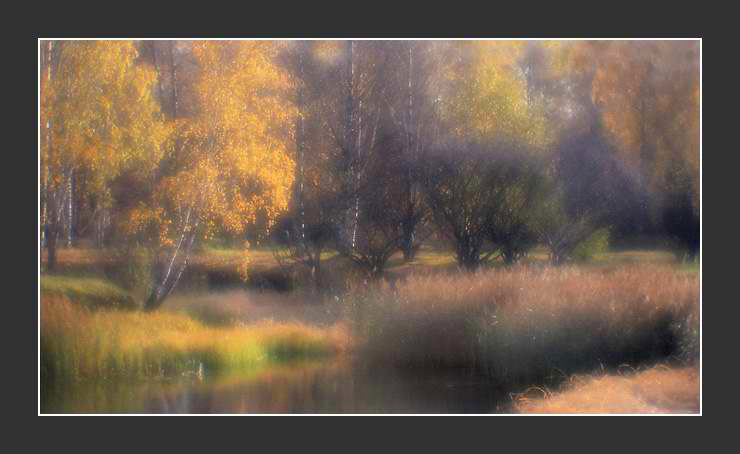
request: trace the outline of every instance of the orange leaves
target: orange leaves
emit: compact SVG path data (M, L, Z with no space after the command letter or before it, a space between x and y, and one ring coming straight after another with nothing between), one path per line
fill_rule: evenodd
M596 69L593 84L593 98L601 107L605 124L618 140L625 156L634 163L642 159L643 149L652 149L652 165L644 168L653 185L662 184L667 169L678 164L689 168L699 161L699 103L698 96L699 72L698 45L693 41L628 41L611 43L601 48L597 58L593 56L592 64ZM695 176L695 183L698 188L698 172Z
M45 147L45 154L54 157L48 161L50 174L60 176L70 169L81 168L90 173L96 181L110 181L125 167L136 161L148 161L151 166L160 159L160 146L168 137L170 130L161 117L159 107L152 95L157 76L154 70L135 64L138 53L132 41L71 41L55 43L60 49L59 62L45 91L42 108L50 125L50 136L42 135L53 148Z

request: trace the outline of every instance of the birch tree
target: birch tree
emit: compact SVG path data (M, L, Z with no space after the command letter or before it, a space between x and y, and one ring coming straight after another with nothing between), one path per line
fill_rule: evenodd
M266 217L269 227L288 204L294 174L292 125L296 113L284 97L289 84L286 74L274 63L279 44L264 42L192 42L192 53L198 64L198 78L193 87L198 107L195 115L176 119L175 146L168 147L168 171L159 173L153 181L153 191L146 204L135 207L129 211L127 224L132 234L154 225L157 231L158 257L163 260L155 276L153 288L145 304L147 310L157 309L177 285L187 265L197 239L210 239L220 228L235 235L244 232L246 227L255 223L260 214Z
M73 173L85 170L100 183L89 188L101 190L98 196L104 196L107 184L131 162L140 159L157 160L169 130L152 95L157 76L153 70L137 63L138 52L132 41L71 41L67 42L46 42L46 82L42 95L42 155L47 176L45 216L49 270L55 268L57 243L62 232L63 209L67 208L67 218L71 221L72 192L71 188Z

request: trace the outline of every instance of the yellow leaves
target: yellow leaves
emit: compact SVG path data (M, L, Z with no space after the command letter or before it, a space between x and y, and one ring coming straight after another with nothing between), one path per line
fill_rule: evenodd
M132 41L71 41L54 43L61 48L58 64L42 98L42 110L50 124L51 137L42 136L52 147L45 146L45 155L49 156L50 174L59 175L70 169L81 168L90 173L92 180L108 181L117 175L122 168L136 161L147 161L151 164L159 159L160 144L166 140L169 131L162 119L159 108L152 95L156 80L156 72L135 63L137 52ZM87 188L104 188L105 184Z
M545 122L543 113L527 102L527 89L526 82L516 67L516 63L523 49L523 42L509 41L507 42L478 42L464 43L455 48L455 54L463 56L459 61L449 66L444 72L446 88L442 112L444 118L455 127L458 134L489 138L501 136L513 137L532 143L541 143L545 141Z
M290 137L279 132L290 129L295 110L282 95L288 87L288 79L274 63L276 43L260 42L208 42L193 42L193 52L200 66L200 77L195 86L200 110L196 117L179 126L180 134L183 140L183 153L188 156L189 165L172 178L164 179L160 189L162 204L167 200L175 201L175 206L194 206L203 224L203 235L207 238L215 233L217 226L234 233L242 232L250 223L255 222L259 212L266 212L270 218L287 207L293 176L294 163L289 155Z

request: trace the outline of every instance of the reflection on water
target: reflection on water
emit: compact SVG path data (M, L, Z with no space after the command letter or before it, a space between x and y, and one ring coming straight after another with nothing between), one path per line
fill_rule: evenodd
M451 374L440 376L399 374L391 371L368 371L353 367L346 359L329 361L276 366L246 375L198 378L186 377L175 380L148 381L143 383L115 382L42 386L41 413L487 413L507 411L508 396L496 390L495 385L477 378Z

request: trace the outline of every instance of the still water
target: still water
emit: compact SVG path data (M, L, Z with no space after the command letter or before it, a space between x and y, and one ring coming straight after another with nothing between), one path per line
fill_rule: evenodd
M41 413L333 413L492 413L507 412L510 400L507 394L497 390L493 384L482 379L463 374L430 375L426 374L401 374L387 370L370 370L354 366L346 359L334 359L326 361L274 366L247 374L232 376L203 377L193 376L133 383L120 381L79 384L59 384L42 386Z

